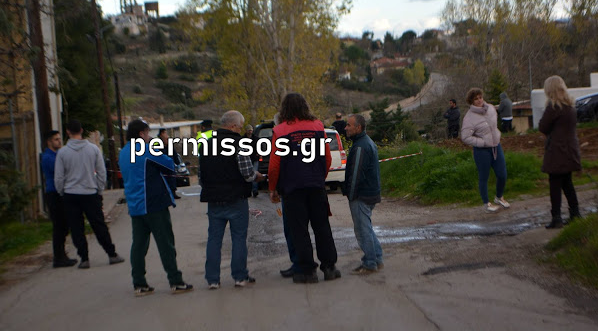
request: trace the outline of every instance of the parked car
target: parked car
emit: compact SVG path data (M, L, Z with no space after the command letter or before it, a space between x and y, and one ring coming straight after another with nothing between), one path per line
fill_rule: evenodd
M594 121L598 120L598 92L593 94L587 95L576 99L575 106L577 112L577 116L578 122L585 122Z
M331 168L335 168L343 166L346 164L346 153L342 146L342 142L338 133L335 129L329 129L325 129L327 137L332 138L332 140L329 145L331 153L332 161ZM326 184L328 184L331 190L336 190L340 184L344 182L345 175L345 171L343 168L342 170L330 171L326 179ZM274 122L266 122L256 126L253 133L259 138L267 138L271 139L273 132ZM260 156L258 170L260 173L267 174L269 165L269 155L265 156Z
M179 154L175 152L174 158L177 158L179 165L175 162L176 184L177 187L190 186L190 173L187 167L188 163L184 162Z

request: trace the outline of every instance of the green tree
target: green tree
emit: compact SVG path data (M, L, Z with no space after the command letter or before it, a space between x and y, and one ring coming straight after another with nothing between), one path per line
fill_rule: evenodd
M206 9L195 16L189 15L190 19L202 18L207 24L204 29L193 29L191 24L187 24L189 33L194 34L207 45L214 45L222 62L224 72L222 83L226 106L242 111L250 123L257 123L259 119L271 116L279 107L283 97L290 91L295 91L303 94L317 114L323 104L321 90L325 73L332 68L340 50L334 32L340 16L348 11L349 1L342 1L339 6L332 6L331 0L305 0L301 1L287 0L253 1L221 0L192 0L189 7Z
M94 29L92 20L90 16L91 3L81 0L55 0L54 5L57 46L59 65L58 73L62 94L65 100L64 104L65 112L63 113L64 119L79 119L86 130L99 130L105 133L106 127L104 109L101 92L100 80L97 67L97 56L95 43L90 42L90 37L94 35ZM106 73L108 82L111 75L106 61ZM103 25L108 24L102 20ZM109 88L112 84L108 83Z
M494 69L489 76L488 85L486 89L486 93L485 100L489 103L496 105L500 103L500 93L507 91L508 85L507 81L498 69Z
M158 79L167 79L168 77L167 67L164 61L163 61L157 66L155 77Z
M368 134L372 140L378 143L385 142L391 142L394 138L395 127L394 123L390 121L389 114L385 111L389 106L389 101L387 97L381 101L374 103L370 103L369 106L372 111L370 115L370 120L368 124Z

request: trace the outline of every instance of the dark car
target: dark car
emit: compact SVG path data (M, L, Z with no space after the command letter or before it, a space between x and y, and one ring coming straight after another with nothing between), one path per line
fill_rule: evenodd
M596 121L598 118L598 92L593 94L587 95L576 99L575 106L577 112L577 116L578 122L583 122Z
M190 186L190 173L187 167L188 163L183 162L182 158L181 157L178 153L175 153L173 160L175 161L175 172L177 177L176 178L176 187Z
M267 138L271 140L273 133L274 122L265 122L256 126L254 130L254 134L258 139L263 138ZM268 174L269 160L269 155L264 156L260 156L259 161L258 168L258 172L264 174Z

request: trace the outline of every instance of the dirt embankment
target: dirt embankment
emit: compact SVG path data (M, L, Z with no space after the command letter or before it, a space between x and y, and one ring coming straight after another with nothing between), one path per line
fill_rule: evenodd
M543 157L546 138L542 133L537 132L523 135L510 135L501 137L501 145L505 151L513 151L518 152L531 153ZM598 160L598 128L585 128L576 130L580 144L581 156L583 160L593 161ZM457 139L445 140L437 144L440 147L456 149L467 149L470 147L465 144L461 140Z

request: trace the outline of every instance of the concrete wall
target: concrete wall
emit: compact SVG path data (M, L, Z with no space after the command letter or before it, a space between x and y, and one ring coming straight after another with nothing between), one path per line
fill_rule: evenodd
M546 97L543 89L533 89L531 97L531 104L533 111L533 122L534 128L538 128L539 122L544 113L546 102ZM574 98L582 97L589 94L598 93L598 73L593 73L590 75L591 81L591 87L577 88L570 88L568 91L570 95Z

